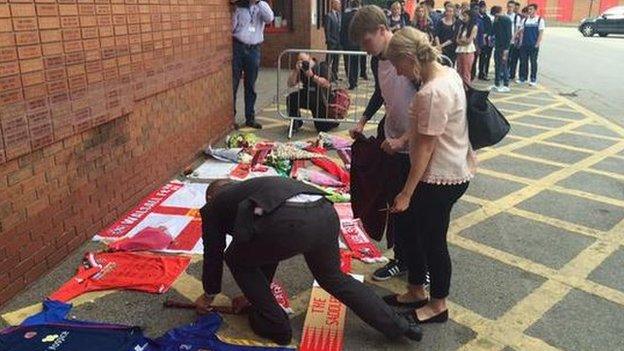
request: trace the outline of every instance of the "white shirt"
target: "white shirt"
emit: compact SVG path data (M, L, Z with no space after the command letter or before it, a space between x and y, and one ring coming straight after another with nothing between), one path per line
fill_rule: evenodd
M514 38L518 30L522 28L522 23L523 21L520 15L515 13L515 12L510 13L512 14L506 14L507 17L511 20L512 24L512 37L511 42L514 43Z
M389 60L379 60L378 71L378 77L381 93L385 103L386 117L384 127L386 138L391 138L395 139L404 135L409 129L411 124L410 107L412 101L417 90L414 84L408 79L398 75L395 68ZM410 148L406 145L399 153L408 153Z
M538 26L538 30L540 30L540 31L545 29L545 20L536 14L534 17L528 17L523 21L522 22L522 26L528 26L526 27L534 26Z

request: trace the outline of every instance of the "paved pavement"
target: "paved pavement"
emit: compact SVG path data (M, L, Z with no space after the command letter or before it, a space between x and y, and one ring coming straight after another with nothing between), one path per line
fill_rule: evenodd
M420 343L405 341L389 342L365 325L353 313L347 316L344 350L624 350L624 248L624 129L597 114L542 86L535 88L514 86L512 94L492 96L495 103L512 122L512 133L499 145L479 152L480 170L467 193L454 208L449 239L454 268L450 301L450 322L444 325L425 326L425 339ZM74 300L73 315L79 318L137 325L144 327L148 335L156 336L173 327L190 322L195 318L193 312L162 310L161 303L168 297L193 300L201 293L201 258L195 257L190 267L166 295L156 295L128 292L106 292L84 295ZM38 302L71 276L83 252L95 245L87 244L62 264L0 310L0 324L15 324L39 308ZM294 258L281 264L277 275L289 292L295 313L292 318L293 330L299 339L308 303L312 279L301 258ZM276 108L271 102L275 94L273 72L265 70L259 81L259 91L267 105L257 117L266 127L259 135L272 139L285 140L287 125L275 118ZM354 272L367 275L367 282L380 294L402 291L406 283L402 278L380 283L369 281L370 273L379 266L355 263ZM250 332L244 317L227 317L220 336L263 342ZM223 301L234 295L237 289L230 275L225 273ZM311 138L316 134L308 122L295 139ZM362 88L362 95L371 94L369 86ZM346 126L336 132L346 134Z
M617 123L624 127L624 105L621 101L624 94L624 71L623 67L624 57L624 35L612 35L602 38L597 36L589 38L584 38L576 28L547 28L539 59L540 68L539 81L556 93L568 94L568 98Z

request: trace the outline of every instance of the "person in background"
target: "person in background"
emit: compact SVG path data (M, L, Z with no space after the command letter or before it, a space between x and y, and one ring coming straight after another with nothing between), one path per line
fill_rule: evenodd
M289 88L301 86L299 90L293 92L288 96L286 102L290 117L301 117L300 110L302 108L311 111L314 118L323 119L327 118L328 108L326 102L329 100L331 88L328 66L326 62L317 63L308 53L299 53L295 67L289 76L287 84ZM337 122L327 122L315 121L314 123L318 132L326 132L338 126ZM303 121L299 120L294 120L293 131L297 131L303 126Z
M459 27L457 19L456 21L455 7L449 3L445 8L445 14L438 24L435 31L435 43L443 55L449 58L454 66L456 59L456 41L457 34Z
M432 41L434 40L434 27L428 12L428 7L422 4L416 7L414 14L413 27L425 33L429 36Z
M476 158L468 137L467 101L462 79L454 69L440 64L437 50L431 44L426 35L411 28L404 28L394 35L385 54L396 68L398 74L412 80L420 81L422 85L414 98L410 112L413 122L409 139L410 171L402 191L396 196L391 211L397 213L409 211L412 225L409 235L405 240L408 258L408 291L396 297L399 301L423 304L409 312L418 323L445 323L448 319L448 308L445 301L449 294L452 267L447 242L447 236L452 208L466 191L476 169ZM430 291L427 297L425 286L427 269L430 274Z
M342 22L341 4L340 0L332 0L331 6L331 10L325 17L324 23L325 39L328 50L340 50L341 48L340 44L341 36L341 20ZM328 54L326 60L331 68L331 81L334 81L338 79L338 71L340 55L334 54Z
M402 8L401 3L397 1L392 3L390 16L388 18L389 27L392 32L394 32L407 26L408 22L402 14Z
M468 3L464 3L466 2L462 3L457 3L454 5L455 7L456 12L455 10L456 19L459 21L461 21L461 14L463 11L463 9L468 8Z
M513 0L507 2L507 11L506 15L510 20L512 24L512 37L509 52L508 69L509 67L509 79L514 80L516 76L517 69L519 57L520 43L518 34L522 24L522 19L519 13L519 4Z
M479 1L479 13L478 15L482 24L482 31L477 39L478 47L479 45L478 70L478 79L485 81L489 81L488 75L493 48L492 37L492 20L487 12L487 5L485 1Z
M231 0L236 6L232 20L233 52L232 66L233 72L233 89L234 115L236 115L236 97L240 81L244 74L245 126L261 130L262 126L255 120L255 105L257 97L255 86L260 66L260 60L261 52L260 47L264 40L264 28L266 24L271 23L274 19L274 13L266 1L250 0L245 2Z
M495 68L495 82L492 88L496 88L498 92L505 93L510 91L509 86L509 71L507 66L509 50L511 44L512 32L512 23L509 17L502 12L502 7L498 6L494 6L492 9L492 13L495 17L493 25L493 30L495 46L494 52Z
M538 6L535 4L528 5L528 16L523 20L522 27L520 30L521 41L520 58L520 78L518 82L520 84L525 83L529 77L529 62L530 64L530 78L529 85L533 86L537 86L538 57L539 49L543 38L543 34L545 27L545 22L543 18L537 15Z
M435 10L435 0L425 0L420 4L422 4L427 8L429 17L431 20L433 27L435 28L443 16L443 15Z
M465 9L462 13L462 20L458 32L456 42L457 46L456 50L457 56L457 70L463 80L465 85L470 85L472 78L471 72L476 53L475 39L478 33L478 27L476 23L475 12L469 9Z
M349 37L349 27L354 17L361 6L361 0L351 0L349 8L347 8L342 18L341 35L341 47L346 51L354 51L352 52L360 51L360 47L358 43L351 41ZM366 56L348 55L344 55L345 69L347 73L349 85L349 90L354 90L358 84L358 73L361 73L362 67L361 68L362 61L362 57L366 63Z
M363 50L373 57L371 65L375 81L375 89L360 120L354 128L349 131L352 138L362 133L367 123L383 105L385 109L385 117L381 120L377 138L383 140L381 147L387 155L390 165L399 176L388 186L392 188L389 198L393 198L400 189L407 178L410 165L408 152L409 148L407 143L411 121L409 110L411 102L417 90L417 84L404 77L398 76L396 70L389 60L385 59L385 52L393 34L388 28L387 19L377 6L370 5L362 8L355 17L350 28L350 35L353 39L361 44ZM409 216L403 213L391 214L388 220L394 223L392 233L386 233L387 237L394 236L394 258L385 265L374 272L372 278L377 281L383 281L407 273L407 258L403 251L404 246L403 237L411 228ZM394 298L395 294L383 298L388 304L396 305L401 303Z
M470 4L470 8L474 13L477 26L478 30L477 36L475 39L475 46L476 48L475 57L471 71L471 78L474 80L477 76L477 71L479 58L481 51L481 46L483 45L484 29L484 23L479 11L479 4L478 0L471 0Z

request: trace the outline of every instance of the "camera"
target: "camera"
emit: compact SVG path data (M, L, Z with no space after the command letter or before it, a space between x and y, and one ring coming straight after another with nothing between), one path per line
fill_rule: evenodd
M302 61L301 65L301 69L305 72L307 72L310 68L310 62L308 61Z
M251 4L251 0L235 0L234 3L237 7L240 7L249 8ZM259 0L255 2L258 3L262 0Z

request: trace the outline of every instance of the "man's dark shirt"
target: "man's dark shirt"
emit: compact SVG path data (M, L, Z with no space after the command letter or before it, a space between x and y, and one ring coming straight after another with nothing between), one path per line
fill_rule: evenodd
M512 31L512 23L510 18L504 15L500 16L497 16L493 24L493 32L495 43L495 48L501 50L505 50L509 49L511 41Z

